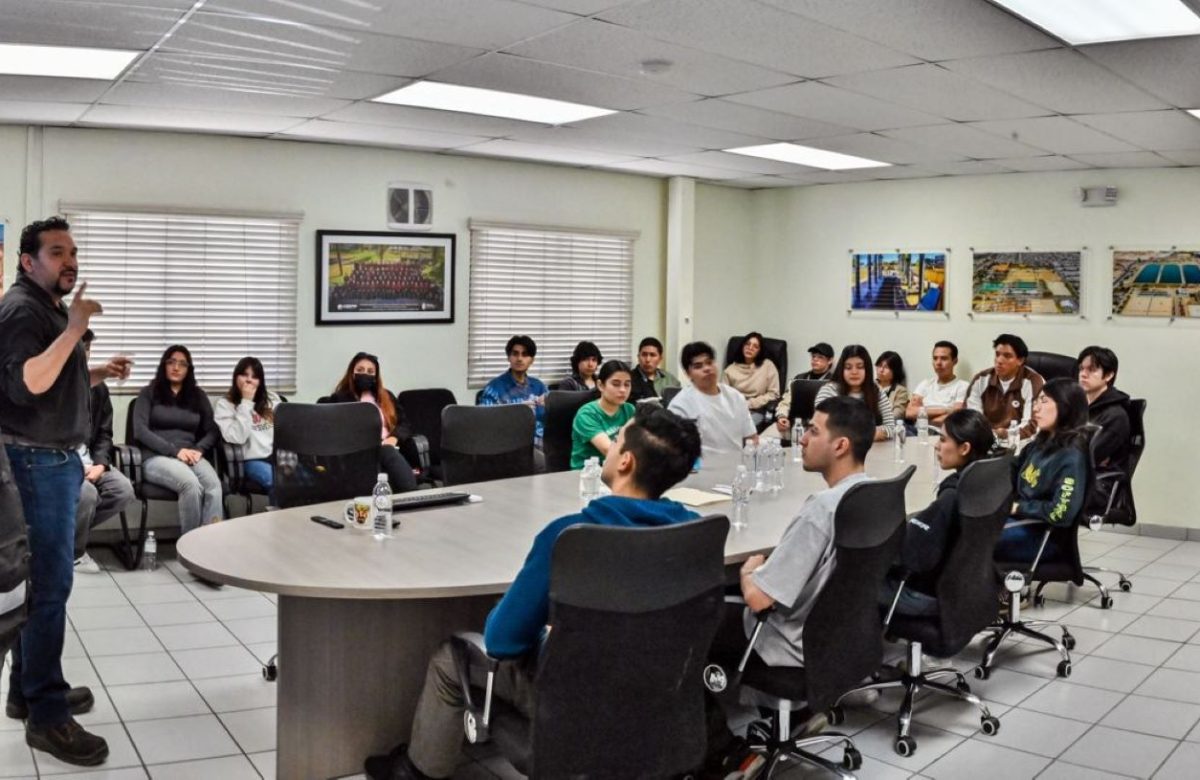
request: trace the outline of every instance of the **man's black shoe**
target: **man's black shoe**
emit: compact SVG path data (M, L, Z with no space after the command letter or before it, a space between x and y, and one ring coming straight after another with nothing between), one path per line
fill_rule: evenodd
M66 722L56 726L39 727L26 722L26 743L32 748L46 752L63 762L79 766L95 766L104 762L108 756L109 750L105 739L86 731L72 718Z
M67 692L66 699L69 710L72 715L77 715L89 712L93 707L95 702L93 694L87 686L73 687ZM23 700L17 700L9 698L6 703L6 716L11 719L24 720L28 717L28 704Z
M407 757L407 744L402 743L393 749L389 754L370 756L365 760L364 765L365 772L370 780L431 780L427 776L420 772Z

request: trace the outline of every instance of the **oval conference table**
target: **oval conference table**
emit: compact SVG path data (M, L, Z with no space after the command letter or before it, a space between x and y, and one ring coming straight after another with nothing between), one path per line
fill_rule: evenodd
M337 530L310 521L312 514L341 518L342 501L252 515L198 529L179 540L177 550L183 566L204 579L278 595L277 778L332 778L360 772L364 758L407 740L428 659L440 642L457 630L481 630L485 616L519 571L535 535L552 519L579 511L577 472L563 472L451 487L482 497L479 502L396 513L401 525L392 539L375 540L370 532L349 527ZM725 551L726 564L736 564L753 554L770 552L807 496L825 487L820 475L804 472L788 453L782 492L753 497L748 528L730 530ZM891 441L875 444L865 466L871 476L892 477L911 464L918 466L905 495L909 512L929 504L937 476L932 446L909 439L905 463L896 463ZM729 457L706 463L682 485L704 490L732 479L738 459ZM727 501L696 508L700 514L729 513Z

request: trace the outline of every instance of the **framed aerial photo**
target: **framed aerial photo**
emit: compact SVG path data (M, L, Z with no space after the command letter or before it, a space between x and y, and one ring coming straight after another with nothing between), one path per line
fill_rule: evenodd
M455 234L448 234L320 230L316 234L317 288L316 325L352 324L453 323L454 316Z
M1081 316L1081 278L1082 251L1026 251L994 252L973 251L973 284L972 313L1073 316Z
M1114 316L1170 319L1177 318L1200 318L1200 249L1173 249L1167 250L1131 250L1113 249L1112 254L1112 312Z
M884 311L897 312L910 311L941 312L945 310L947 251L895 251L869 252L851 251L850 286L850 311Z

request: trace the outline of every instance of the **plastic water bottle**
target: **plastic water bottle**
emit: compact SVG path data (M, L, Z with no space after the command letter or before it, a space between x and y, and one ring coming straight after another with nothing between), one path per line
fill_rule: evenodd
M149 531L144 541L142 556L142 569L149 571L153 571L157 569L157 543L155 535L153 531Z
M928 415L923 402L919 407L916 419L916 427L920 444L926 446L929 442L929 424Z
M601 478L602 470L597 457L591 457L586 460L583 468L580 473L579 492L581 508L586 506L594 499L600 497L602 490L602 482Z
M894 461L897 463L905 463L905 446L906 432L903 421L895 422L893 439L894 443Z
M743 465L739 465L732 484L733 515L730 519L732 527L736 529L745 529L749 523L750 500L754 488L755 476Z
M777 440L771 440L773 444L770 449L770 469L769 490L772 495L776 495L780 493L784 487L783 478L783 474L786 461L786 452Z
M1020 437L1020 423L1016 420L1012 420L1008 426L1007 443L1008 447L1012 452L1015 457L1019 449Z
M793 462L798 463L802 462L802 449L801 442L804 424L802 418L796 418L793 422L791 429L792 457Z
M373 528L373 534L376 539L391 538L394 534L392 526L392 493L386 473L378 473L377 482L372 492L374 509Z

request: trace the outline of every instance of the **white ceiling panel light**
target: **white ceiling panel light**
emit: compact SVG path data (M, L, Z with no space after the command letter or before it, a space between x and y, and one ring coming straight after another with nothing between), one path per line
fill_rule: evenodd
M880 167L888 167L890 163L789 143L770 144L727 149L726 152L780 161L828 170L843 170Z
M0 44L0 73L16 75L111 80L120 75L141 52L129 50L13 44Z
M428 81L422 81L374 98L378 102L491 116L555 125L559 125L616 113L610 109L514 93Z
M1200 17L1181 0L1071 0L1057 0L1051 3L1044 0L992 0L997 4L1067 42L1076 45L1200 34Z

